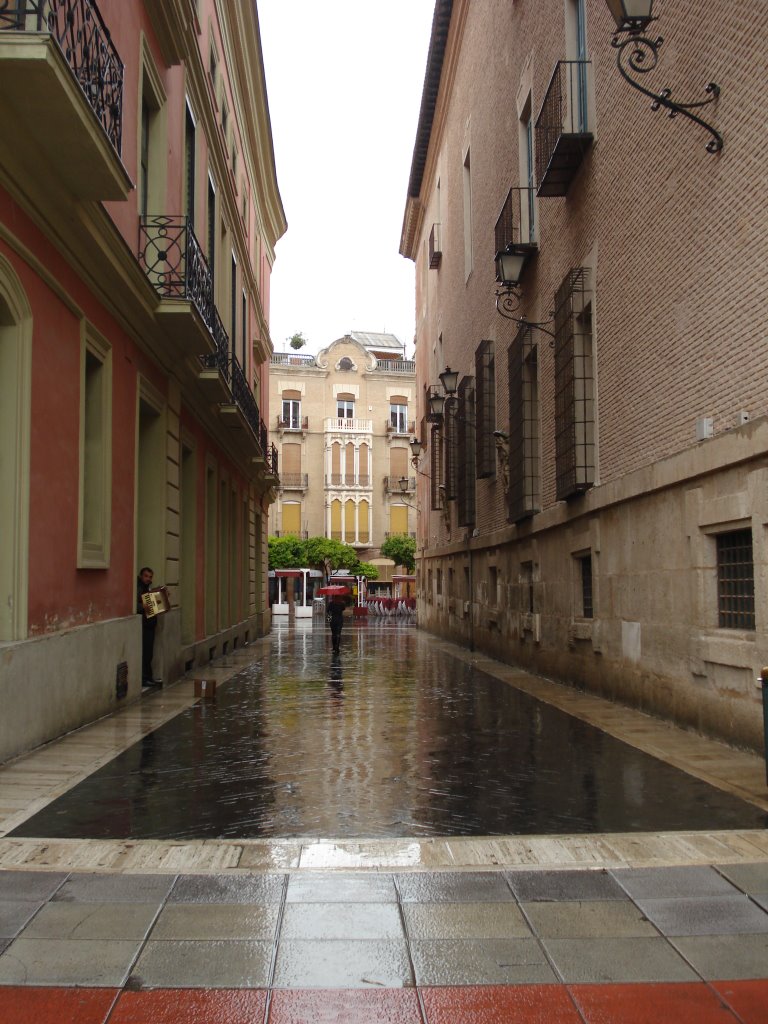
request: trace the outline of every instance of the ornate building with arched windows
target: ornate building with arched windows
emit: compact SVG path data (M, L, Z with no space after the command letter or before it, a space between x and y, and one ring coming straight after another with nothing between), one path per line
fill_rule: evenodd
M415 426L415 377L413 361L403 358L403 344L393 335L355 332L338 339L314 357L297 352L273 354L270 377L271 439L278 452L281 467L279 497L270 513L270 535L326 536L355 546L363 560L376 561L381 543L391 534L415 533L415 471L411 465L408 442Z

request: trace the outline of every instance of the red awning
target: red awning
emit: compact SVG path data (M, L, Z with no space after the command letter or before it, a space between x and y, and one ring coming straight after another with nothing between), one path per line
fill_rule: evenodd
M301 570L275 570L275 576L279 578L301 578L302 574Z

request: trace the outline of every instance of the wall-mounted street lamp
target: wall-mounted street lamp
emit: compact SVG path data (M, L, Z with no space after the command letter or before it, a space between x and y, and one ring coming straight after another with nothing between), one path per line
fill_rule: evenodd
M658 63L660 48L664 41L662 37L653 39L645 34L649 24L657 19L653 14L653 0L605 0L617 27L611 45L617 49L617 67L627 82L652 100L651 110L658 110L661 106L669 111L669 117L673 118L680 114L704 127L713 136L706 147L707 151L714 154L723 149L723 138L717 130L693 112L716 101L720 93L720 87L712 81L705 88L707 99L691 103L681 103L671 99L671 89L665 88L657 93L645 87L637 77L654 71Z

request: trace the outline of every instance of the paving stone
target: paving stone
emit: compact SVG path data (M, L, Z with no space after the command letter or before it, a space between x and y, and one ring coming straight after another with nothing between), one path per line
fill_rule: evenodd
M651 982L698 981L694 972L664 938L635 937L631 938L568 939L542 938L542 943L565 983Z
M143 904L160 903L167 897L175 881L175 875L100 874L92 873L71 874L53 897L54 902L82 902L113 903L130 902Z
M556 978L539 943L533 938L519 939L414 940L410 945L418 986L521 984L556 982Z
M157 913L157 906L153 904L50 903L44 906L24 930L22 935L26 939L89 939L93 940L128 939L144 939Z
M395 880L402 902L514 902L514 896L502 873L496 872L421 872L412 874L397 874Z
M576 871L517 871L505 873L513 892L520 902L533 901L619 900L628 898L626 894L611 875L606 870L590 871Z
M764 979L768 970L768 934L742 934L740 935L694 936L676 937L669 940L692 965L695 970L706 980L730 979Z
M410 939L441 939L508 938L531 938L531 930L517 904L510 902L501 904L483 903L405 903L402 908Z
M657 931L645 918L641 910L629 901L604 901L554 902L536 902L520 904L536 934L541 937L556 938L570 938L587 937L591 938L610 937L657 936Z
M224 939L259 940L271 941L275 940L279 911L278 904L235 905L231 904L170 904L163 908L152 930L151 940L171 939L204 940Z
M342 902L347 903L358 902L397 902L397 892L392 875L367 873L353 874L332 874L317 872L292 873L289 877L286 899L287 903L302 902Z
M273 990L270 1006L269 1024L299 1024L304 1021L313 1024L422 1024L423 1020L415 989L398 989L368 990L358 989L284 990Z
M0 871L0 900L7 901L37 901L42 902L48 900L68 877L67 873L27 871Z
M286 877L282 874L266 874L262 875L227 876L179 875L168 897L168 903L254 903L278 903L282 900Z
M572 1002L564 985L525 985L464 986L456 987L432 987L423 989L421 993L428 1024L519 1024L583 1024L582 1019Z
M649 898L654 899L737 895L732 884L711 867L694 865L664 868L634 869L621 869L612 871L612 874L633 899Z
M22 937L13 941L0 957L0 985L74 985L94 987L120 987L125 981L141 943L134 941L121 941L58 939L29 939Z
M735 885L745 893L752 894L768 895L768 861L756 863L731 864L718 866L718 870Z
M279 945L273 986L281 988L361 988L376 987L394 988L414 986L406 942L400 941L285 940Z
M638 905L650 920L663 934L671 936L725 934L768 933L768 914L744 895L735 895L717 898L651 899L637 900Z
M129 985L135 988L259 988L268 985L274 943L263 941L232 941L226 940L192 941L150 940L146 944L131 974Z
M118 991L108 988L93 989L50 987L35 988L31 986L0 986L0 1020L7 1024L104 1024Z
M39 909L42 904L38 901L11 901L1 900L0 905L0 938L14 938Z
M648 1024L652 1022L668 1022L672 1024L736 1024L735 1019L711 988L702 982L678 983L671 984L573 985L569 990L586 1021L603 1024L618 1022L622 1024Z
M281 939L370 939L389 940L405 938L399 909L396 904L356 903L348 904L338 903L286 904L281 929Z
M267 994L264 989L216 989L210 990L192 989L147 990L122 992L109 1020L110 1024L176 1024L182 1021L186 1024L262 1024L266 1010Z
M768 978L759 980L741 980L713 982L712 986L726 1003L730 1007L737 1013L743 1024L762 1024L768 1016L766 1009L768 1005Z

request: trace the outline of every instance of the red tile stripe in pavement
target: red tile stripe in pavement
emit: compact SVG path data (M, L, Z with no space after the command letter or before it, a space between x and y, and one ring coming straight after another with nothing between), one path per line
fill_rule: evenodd
M0 987L0 1023L5 1024L258 1024L512 1024L712 1024L768 1024L768 979L764 980L703 983L571 985L471 986L412 989L382 989L272 990L267 1023L267 990L229 989L161 989L134 992L91 988L66 988Z

